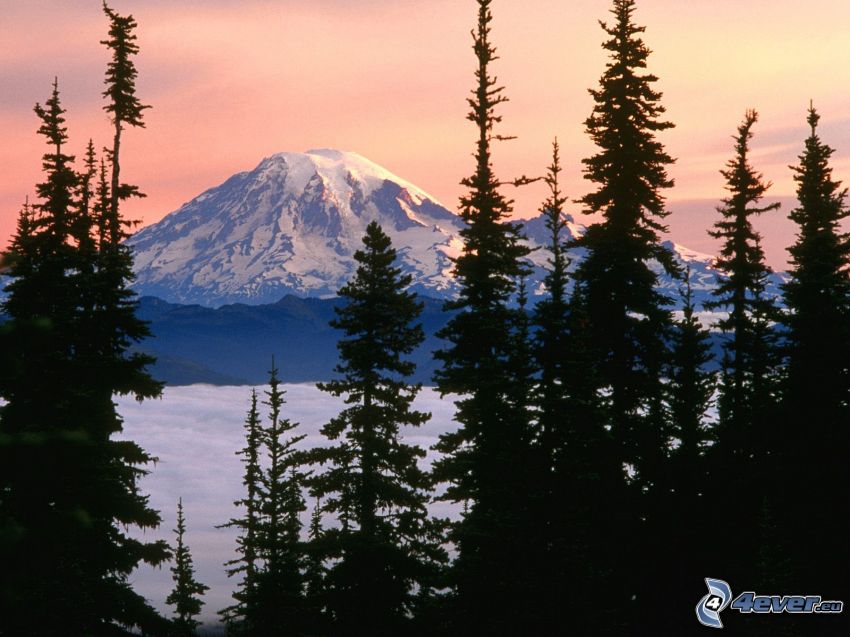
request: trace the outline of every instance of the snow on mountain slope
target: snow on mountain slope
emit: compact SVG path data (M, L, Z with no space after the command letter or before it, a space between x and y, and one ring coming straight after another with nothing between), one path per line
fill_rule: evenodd
M354 273L353 252L361 247L366 226L374 220L380 223L399 251L404 270L413 275L417 291L440 295L452 291L451 257L458 255L460 220L423 191L357 154L330 150L315 150L304 153L280 153L264 159L254 170L235 175L216 188L210 189L155 224L145 228L129 240L134 249L138 291L174 301L217 305L229 302L265 303L275 301L288 292L305 296L331 296Z
M263 160L253 170L236 174L219 186L206 191L157 223L142 229L128 241L135 250L136 291L174 302L215 306L235 302L254 304L275 302L289 292L301 296L330 297L354 274L353 256L370 221L376 220L392 238L405 272L413 275L413 290L434 297L450 296L458 290L451 273L451 258L460 254L462 220L424 191L356 153L325 149L298 153L278 153ZM690 266L692 287L698 303L705 299L716 282L711 257L668 242L680 264ZM529 245L538 249L529 256L535 268L527 287L532 295L540 293L547 260L548 233L542 215L523 222ZM662 273L659 286L676 299L681 283ZM568 217L565 239L582 235L584 227ZM573 255L573 267L582 257L577 250Z

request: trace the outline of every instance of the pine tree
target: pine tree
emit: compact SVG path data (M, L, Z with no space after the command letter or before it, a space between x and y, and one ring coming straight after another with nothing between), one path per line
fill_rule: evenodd
M459 553L450 573L455 606L453 613L457 633L521 634L537 608L530 585L533 567L524 559L532 514L529 500L531 432L524 414L517 422L508 372L513 344L512 326L518 319L518 310L510 305L518 279L527 270L523 262L529 251L521 242L521 227L507 222L512 202L503 196L492 166L492 142L503 139L493 128L502 119L494 110L508 99L489 69L496 56L490 37L492 17L489 0L478 0L478 24L473 36L473 47L478 63L468 117L478 128L475 173L461 182L469 191L461 200L463 250L453 267L460 290L458 298L445 304L454 314L439 336L447 341L447 347L435 354L442 366L435 376L440 392L463 396L456 401L458 429L441 437L436 449L444 455L434 466L436 480L448 483L444 499L465 504L466 513L449 534Z
M833 177L830 161L834 151L820 139L817 129L820 116L811 106L807 117L811 131L797 165L793 167L799 205L789 214L798 227L797 241L790 249L792 268L784 290L788 312L783 319L787 329L787 373L783 384L782 413L778 438L785 443L779 451L776 476L790 498L782 500L782 507L774 505L774 512L781 517L786 546L831 546L828 554L797 556L793 555L793 583L819 586L838 598L850 594L841 566L849 556L842 538L846 535L847 505L828 495L839 485L850 484L846 455L850 447L850 240L840 225L850 215L845 204L847 192Z
M412 279L395 265L397 255L388 237L375 221L367 226L362 248L354 254L358 265L355 276L338 292L343 301L331 325L344 333L339 345L338 379L318 385L332 396L344 396L347 407L321 429L332 445L314 450L313 459L327 468L312 479L313 494L323 499L323 511L345 518L339 528L328 528L322 533L328 565L325 581L326 600L333 623L332 634L388 636L408 633L417 600L417 589L430 590L434 574L444 555L434 536L434 529L427 512L430 484L428 476L418 465L426 451L401 441L401 427L420 427L430 416L411 407L420 387L406 381L416 368L407 358L425 337L421 325L414 324L423 307L407 289Z
M238 528L237 547L238 557L226 563L228 577L242 575L238 588L233 594L234 604L222 610L220 614L228 627L229 634L237 634L240 629L246 634L251 634L253 627L251 623L256 614L254 610L256 603L256 578L258 567L259 494L261 485L262 473L260 463L261 443L261 422L258 410L256 390L252 390L250 407L244 424L246 444L237 454L243 457L244 472L242 483L246 491L245 497L234 502L235 506L242 508L244 512L242 517L231 519L219 528Z
M269 409L268 424L259 431L266 453L266 466L260 477L258 494L260 523L257 531L257 556L262 562L262 567L256 574L256 603L253 617L249 620L252 627L251 635L274 637L282 634L303 635L307 622L303 575L304 561L304 548L300 537L302 526L299 515L307 509L301 492L307 476L302 467L304 463L302 454L295 448L307 435L292 433L299 425L282 416L282 409L285 403L285 393L282 389L277 367L272 359L272 367L269 373L269 385L264 403Z
M185 536L186 530L182 497L178 500L177 517L177 527L173 530L178 540L173 552L174 558L174 565L171 570L175 587L166 599L166 604L174 606L173 637L193 637L196 633L196 629L200 624L195 618L199 615L203 604L202 595L210 588L195 579L194 565L189 548L185 543Z
M586 250L586 256L575 272L577 292L587 316L598 387L597 399L603 402L617 465L629 471L629 494L610 493L605 496L627 521L623 532L634 538L614 562L621 570L615 578L621 588L611 591L614 609L629 605L637 613L653 614L663 603L657 590L639 590L633 574L650 569L665 572L667 564L643 562L661 554L668 528L664 510L664 496L669 478L668 448L669 430L663 406L664 389L663 374L669 355L666 345L671 325L670 300L657 290L658 276L652 266L655 260L671 275L679 274L671 252L660 242L667 214L663 191L673 185L666 168L673 162L656 135L674 126L663 118L662 94L653 87L658 78L644 71L650 52L640 35L645 29L634 24L635 0L613 0L614 23L601 25L609 38L603 45L610 57L597 89L589 91L596 103L584 126L599 151L584 160L584 178L596 184L596 189L580 199L589 214L601 213L603 221L592 226L573 244Z
M770 186L752 166L749 157L752 128L757 121L757 113L750 109L739 127L735 142L735 155L721 172L726 180L729 195L718 210L721 216L710 235L723 241L716 267L722 274L714 293L715 298L705 304L708 309L721 309L729 314L716 324L725 335L722 381L719 388L717 442L712 449L712 486L719 491L709 500L723 503L724 513L716 519L730 525L719 533L721 539L715 545L718 563L726 565L730 576L753 577L754 564L738 555L755 555L755 548L748 552L749 543L757 541L759 525L758 516L759 509L732 496L748 485L766 477L771 424L775 415L777 353L775 332L771 324L778 318L774 303L765 293L767 281L771 271L765 263L759 235L752 227L753 216L777 209L779 204L758 205ZM734 554L724 542L735 543Z

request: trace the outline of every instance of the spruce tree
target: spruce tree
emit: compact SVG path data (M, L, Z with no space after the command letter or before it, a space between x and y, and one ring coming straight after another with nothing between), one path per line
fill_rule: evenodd
M461 182L469 191L461 199L463 249L453 268L460 289L458 297L444 306L454 314L439 336L448 342L446 348L435 354L442 365L435 376L440 393L461 395L456 404L457 431L442 435L436 449L445 456L435 463L435 479L448 483L444 499L464 504L466 513L452 528L450 536L458 551L450 576L455 607L452 615L457 633L521 634L538 607L532 591L533 568L525 558L532 515L528 492L532 467L530 460L531 433L526 415L517 418L508 369L515 340L511 331L520 314L512 304L517 279L527 270L523 262L529 251L523 243L520 226L506 222L512 210L511 201L502 195L492 164L492 142L504 138L493 131L500 118L495 109L507 100L490 69L496 51L490 40L492 17L489 0L478 0L478 23L472 39L477 65L468 118L478 127L474 174Z
M540 387L538 400L539 420L538 428L539 444L549 465L559 443L560 424L567 398L569 388L564 385L562 367L567 357L568 317L568 275L569 259L563 234L566 224L563 208L569 199L560 190L559 176L562 171L557 139L553 143L552 163L548 169L546 181L551 193L541 208L550 237L549 243L546 247L549 253L549 268L544 281L546 295L536 304L534 320L535 326L536 355L540 372Z
M40 573L36 560L27 565L17 590L26 600L4 619L11 623L22 617L24 634L122 634L134 626L154 635L167 629L167 624L130 586L128 577L141 561L157 564L169 555L165 542L145 542L128 536L126 529L132 525L144 529L158 526L159 518L137 486L152 458L131 441L111 439L122 430L122 420L115 410L114 395L134 394L138 399L160 395L161 386L144 371L151 359L128 350L148 332L145 324L135 318L135 305L128 284L132 277L130 253L118 243L125 235L113 232L110 247L95 242L98 221L90 198L94 151L90 143L83 175L77 175L63 149L67 136L57 87L44 107L35 107L43 125L38 129L52 147L44 161L45 182L38 187L41 208L28 244L32 254L26 261L35 266L12 284L21 294L11 293L9 313L22 330L16 337L19 361L2 392L11 407L4 411L4 425L14 431L25 423L27 439L44 442L47 460L33 464L41 467L42 493L27 488L31 516L46 502L47 517L37 513L32 522L62 537L61 545L44 537L40 554L46 570ZM113 228L125 227L116 203L110 219ZM27 591L26 578L38 579L41 590ZM38 601L50 599L51 612L39 613ZM14 467L14 475L27 480L27 468ZM26 541L37 541L37 533L29 532Z
M259 430L266 454L266 465L260 477L258 493L260 523L257 530L257 556L263 565L256 573L256 603L250 623L252 627L250 635L274 637L282 634L303 635L307 624L303 571L304 565L304 548L301 538L302 525L299 516L306 508L302 493L306 476L302 454L295 448L307 435L291 433L299 426L281 415L286 397L273 359L269 375L269 385L264 403L269 409L267 425Z
M362 249L354 253L358 266L354 276L338 293L344 304L336 308L336 316L331 325L344 333L338 344L340 361L336 369L339 379L319 384L319 388L333 396L344 397L347 407L321 429L332 445L314 450L313 459L327 467L311 481L313 494L323 499L323 510L342 518L340 528L325 528L322 540L328 565L324 585L334 635L388 636L409 633L417 601L417 591L432 589L434 573L444 556L428 514L430 479L419 463L426 455L420 447L402 442L401 427L420 427L430 416L411 407L421 385L406 380L416 369L408 357L424 338L422 327L415 322L423 307L407 289L412 279L396 266L397 255L389 238L375 221L367 226Z
M240 575L241 580L237 589L233 594L235 603L219 612L228 627L229 633L237 633L240 628L246 635L251 633L256 601L256 579L258 567L259 499L262 475L260 462L261 444L261 425L256 390L252 390L250 407L244 424L246 445L236 454L241 456L244 470L242 483L246 492L244 497L234 502L235 506L240 507L244 514L238 518L233 518L219 528L238 528L237 549L238 557L226 563L228 577Z
M72 279L76 257L71 242L71 224L77 176L72 166L74 158L66 153L67 131L57 81L48 100L34 109L40 121L38 132L49 145L42 162L45 180L36 186L39 202L22 210L11 248L10 278L4 310L9 318L5 348L9 364L4 367L0 395L7 402L2 411L3 456L0 460L3 470L2 518L9 529L7 542L2 543L3 590L0 626L4 634L60 635L60 621L73 626L85 621L90 608L78 609L78 600L65 588L71 586L77 561L83 558L77 552L86 534L86 522L74 516L79 506L74 492L79 473L73 465L88 445L75 414L69 410L67 384L73 361L72 332L76 309ZM56 538L68 539L68 545L61 547Z
M119 232L119 207L121 201L133 196L142 196L136 186L125 184L120 181L120 154L122 134L126 127L144 127L144 111L150 107L142 103L136 94L136 82L138 74L134 60L139 51L135 31L138 25L132 15L123 16L112 10L104 0L103 10L110 22L108 39L101 41L111 52L112 58L107 67L106 88L102 94L108 100L104 110L110 115L113 125L113 143L109 153L111 172L110 194L108 215L114 221L113 233ZM117 242L117 234L113 234L113 242Z
M226 563L228 576L242 575L238 590L232 595L236 603L220 611L229 635L272 636L281 635L306 635L316 623L313 618L314 610L308 606L305 574L308 567L308 551L302 538L300 515L306 509L302 493L307 475L303 469L305 456L296 448L305 436L291 433L299 426L281 415L286 398L273 358L265 404L269 409L267 423L264 427L259 413L256 389L252 391L250 408L245 423L246 446L237 453L243 457L245 497L233 503L243 511L241 517L231 519L219 528L238 528L237 557Z
M175 587L166 599L166 604L173 606L175 615L172 621L173 625L172 633L173 637L193 637L196 633L196 629L200 624L195 618L199 615L204 602L201 598L209 587L197 581L195 577L194 566L190 550L185 541L186 530L182 498L178 499L176 535L176 546L173 551L174 559L174 565L171 570Z
M323 558L326 552L324 541L325 534L322 523L322 515L323 511L321 499L317 497L311 516L305 554L304 578L305 586L305 594L308 612L309 624L306 628L305 634L315 636L327 634L326 599L325 583L326 569Z
M98 599L99 613L105 622L139 626L143 631L154 632L161 620L145 610L147 603L130 588L128 576L142 562L158 564L169 555L165 542L146 542L130 538L123 529L133 525L144 529L159 526L161 516L149 506L147 497L139 490L138 479L147 473L146 466L156 460L133 442L113 439L122 431L123 421L113 401L115 395L132 395L138 400L160 397L163 384L151 377L147 368L155 359L137 351L136 343L151 335L147 324L136 316L138 301L130 287L134 279L131 250L123 242L132 223L124 218L120 208L121 202L138 193L137 187L117 182L117 172L120 161L120 146L116 142L107 156L113 172L109 210L96 219L94 233L106 239L99 243L95 283L96 309L93 320L78 335L96 354L79 382L89 389L85 402L100 451L97 465L102 482L92 490L94 516L103 522L102 543L97 552L100 559L96 563L100 576L113 583ZM135 20L117 15L103 4L110 23L110 38L104 42L114 57L106 72L106 111L111 114L116 131L124 124L141 126L141 109L135 96L136 72L132 58L138 51L135 41Z
M676 328L672 335L672 362L670 373L669 399L672 424L672 437L678 441L675 464L682 470L691 474L686 481L681 475L676 481L676 491L696 494L704 484L704 467L700 471L701 457L710 438L706 426L707 413L710 406L715 384L715 375L707 368L712 360L709 331L701 324L694 305L690 281L686 279L684 292L682 296L682 318L676 322Z
M667 230L662 221L668 216L662 191L674 185L665 168L673 162L655 135L674 126L661 118L666 110L660 103L661 93L653 88L656 76L643 73L650 52L639 35L646 29L633 24L635 0L614 0L614 24L602 26L609 39L602 45L611 55L598 89L590 90L595 102L593 112L584 125L599 151L585 160L585 178L597 184L597 189L580 199L588 213L602 213L603 222L591 225L576 244L588 251L577 272L602 363L603 382L610 391L609 409L612 431L621 448L620 461L634 465L639 483L650 490L658 467L651 464L658 450L646 448L662 438L657 423L649 423L645 414L661 393L660 371L665 363L663 341L670 325L669 299L655 289L659 277L650 266L655 259L671 274L678 274L671 252L661 244L660 235Z
M711 236L722 240L722 247L715 264L720 275L713 299L704 305L729 313L716 324L725 337L722 377L719 389L717 439L711 453L713 479L711 485L717 491L709 500L715 503L723 502L723 509L715 519L726 526L718 531L720 540L712 546L717 552L715 563L723 564L731 577L754 577L755 561L746 557L756 555L755 543L759 535L759 509L734 496L755 482L767 478L772 424L775 416L777 350L775 331L771 325L779 318L774 303L765 293L770 268L766 265L759 235L751 224L754 216L777 209L779 204L758 205L770 186L752 166L749 157L752 128L759 118L754 110L748 110L735 138L735 153L722 172L729 195L718 209L721 219L715 223Z
M565 566L564 542L568 522L564 515L565 503L571 495L564 487L559 475L566 443L566 421L570 416L569 412L572 387L566 384L566 367L570 353L569 335L568 258L566 250L564 207L568 200L560 189L559 178L561 171L559 145L556 139L553 143L552 160L545 179L550 192L541 209L551 239L546 247L549 253L549 268L544 281L545 295L534 307L534 356L539 373L537 390L534 396L536 414L535 461L535 516L538 534L532 539L538 546L537 579L543 616L551 625L563 607Z
M16 253L6 309L12 322L12 363L4 372L0 393L8 402L1 426L13 443L3 449L15 457L9 466L8 498L2 503L22 545L12 545L6 575L13 579L15 591L3 619L12 634L118 634L136 625L153 634L168 626L129 586L128 576L142 560L156 565L168 556L165 542L148 543L129 537L124 530L131 525L149 529L160 521L136 485L151 457L130 441L112 441L112 435L121 432L121 420L115 410L113 395L133 393L139 398L158 395L161 387L143 371L149 359L125 353L146 331L131 311L114 321L103 321L102 301L125 281L120 270L107 279L98 277L89 186L94 158L90 146L82 179L72 168L72 158L63 152L67 137L57 84L45 107L35 107L51 151L44 156L45 181L36 188L41 201L12 250Z
M564 236L566 196L560 191L559 176L562 171L557 140L553 145L553 157L546 178L551 193L541 208L550 234L549 267L544 283L546 295L536 304L534 318L534 346L539 376L536 400L535 462L541 472L538 505L535 515L540 535L533 538L546 549L536 555L545 561L536 567L542 620L551 626L567 613L573 628L604 633L614 622L609 608L603 609L596 601L609 590L612 572L611 549L620 520L601 494L617 494L622 488L622 468L617 465L610 435L605 428L604 414L598 396L597 361L593 358L586 306L579 287L569 294L567 240Z
M833 178L830 162L834 151L820 139L817 128L821 116L810 106L808 117L810 132L797 165L793 167L799 205L789 214L798 227L796 243L789 249L792 266L784 291L788 311L785 315L787 370L783 385L782 407L778 438L786 443L780 448L775 475L787 496L773 512L781 518L780 530L785 531L785 546L813 546L830 547L828 553L797 555L792 552L794 585L819 586L837 599L846 599L850 591L841 567L849 557L844 538L849 513L845 501L830 496L838 486L850 484L846 455L850 449L850 241L840 225L850 215L845 204L847 190Z
M715 266L722 273L714 294L715 298L706 304L706 308L727 310L729 315L716 324L728 337L723 348L728 355L728 382L722 385L721 399L728 422L720 422L721 429L732 428L729 432L723 431L724 444L731 444L733 455L747 455L752 452L747 441L757 434L751 430L754 410L759 406L753 400L753 393L759 380L755 375L764 371L765 361L756 360L766 345L757 338L762 330L761 324L777 317L773 304L765 295L766 284L771 271L765 262L760 236L752 227L752 217L777 209L779 203L757 206L771 185L750 165L749 156L752 128L759 118L755 110L748 110L735 138L735 155L721 172L726 180L730 195L718 209L721 219L715 223L710 235L724 242Z
M682 318L676 321L671 341L672 357L670 369L669 405L674 445L671 455L671 475L670 510L675 512L676 533L671 536L670 552L676 555L676 571L671 574L670 591L679 601L672 606L678 610L671 612L670 626L683 626L692 616L691 600L697 573L707 572L713 564L705 558L703 529L705 525L705 510L711 493L707 491L711 478L706 455L710 446L714 441L707 417L716 383L714 373L707 368L712 360L709 331L702 325L696 314L688 269L682 300Z
M640 590L634 574L650 568L664 572L669 566L649 557L664 556L663 548L669 528L664 510L669 471L668 455L669 429L663 404L664 392L663 372L669 357L666 342L671 328L670 300L657 289L658 275L653 267L656 261L671 276L679 273L671 252L660 242L667 214L663 191L674 185L666 170L673 161L656 136L674 125L665 120L661 93L653 87L659 78L645 71L650 52L640 35L646 30L634 23L635 0L613 0L613 23L601 25L609 38L602 46L610 55L597 89L589 90L595 105L584 126L599 150L584 161L584 177L597 187L581 199L587 213L602 215L602 222L590 226L574 245L586 249L586 256L575 272L577 292L585 313L598 385L597 399L602 402L614 447L612 451L624 478L628 469L628 493L606 493L612 507L625 518L621 523L633 541L619 547L617 587L611 591L612 607L652 615L663 603L661 590Z
M89 297L82 302L82 311L90 318L94 309L93 305L94 301L92 291L96 266L98 245L95 238L96 218L95 206L96 202L95 181L97 174L97 161L93 141L89 140L84 161L84 169L77 177L77 183L75 208L71 225L71 236L77 245L78 267L78 280L76 284L83 294L88 293Z

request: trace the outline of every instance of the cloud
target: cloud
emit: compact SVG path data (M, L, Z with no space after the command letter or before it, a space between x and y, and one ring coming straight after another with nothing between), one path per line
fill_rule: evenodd
M166 388L162 399L138 403L130 398L119 399L119 410L125 420L123 437L134 440L159 460L141 483L142 492L149 494L151 505L162 513L163 522L158 530L140 535L149 540L162 538L172 543L177 501L182 496L187 520L187 540L196 564L198 579L210 586L202 616L205 621L215 621L217 611L232 603L230 595L236 582L225 575L223 563L234 557L235 534L233 530L215 528L238 513L232 502L243 497L241 462L235 452L244 446L243 422L250 403L250 387L195 386ZM308 447L324 444L325 440L319 430L342 406L342 402L321 392L311 384L286 385L285 416L300 424L300 432L308 435L303 444ZM442 400L434 390L425 388L417 399L415 408L432 413L432 420L417 430L408 431L408 440L430 448L440 434L453 428L453 403L448 399ZM173 585L168 565L157 569L145 566L132 575L133 588L166 614L172 611L163 604ZM432 509L436 515L453 515L457 507L438 503Z

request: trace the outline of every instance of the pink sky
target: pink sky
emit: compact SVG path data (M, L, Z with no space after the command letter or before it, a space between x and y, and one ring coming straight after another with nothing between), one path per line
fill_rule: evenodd
M466 0L112 0L116 10L133 13L140 23L139 96L154 107L147 114L147 129L130 133L125 145L123 174L150 195L130 211L146 223L155 221L205 189L279 151L329 147L356 151L425 189L453 210L461 190L458 181L470 171L474 129L464 118L474 63L468 34L474 22L475 2ZM837 151L834 163L838 177L850 175L850 50L846 36L850 4L842 0L640 0L637 19L648 27L651 71L659 76L669 117L678 127L661 137L678 163L670 170L678 185L668 194L674 212L670 220L672 237L696 249L712 249L704 230L713 220L712 204L723 194L719 169L731 153L731 137L746 108L755 106L761 114L754 144L754 163L774 184L773 195L790 196L794 191L788 164L794 162L806 133L805 110L811 97L822 114L822 135ZM496 166L503 178L543 172L553 136L561 140L568 192L577 198L590 187L581 177L580 160L593 151L581 124L593 106L586 89L595 85L605 62L597 19L607 19L608 0L495 0L493 37L502 58L494 66L512 101L503 107L503 132L520 138L496 148ZM0 162L0 245L5 245L21 203L39 177L41 146L31 105L48 97L53 75L58 76L68 115L72 151L81 153L90 135L101 146L110 138L100 95L106 52L99 42L107 27L98 0L2 0L3 20L0 24ZM762 224L771 263L781 267L793 229L784 219L788 207ZM516 193L518 217L533 215L545 193L539 183Z

